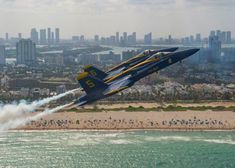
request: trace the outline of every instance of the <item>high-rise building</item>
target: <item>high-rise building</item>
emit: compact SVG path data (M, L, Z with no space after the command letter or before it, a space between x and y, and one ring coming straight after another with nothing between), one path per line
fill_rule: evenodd
M216 35L214 30L213 30L211 31L210 32L210 36L212 36L212 37Z
M31 36L30 36L32 41L37 44L38 44L38 33L36 29L37 28L33 28L32 30L31 28Z
M51 44L54 44L55 41L54 36L54 32L51 32Z
M5 46L0 46L0 66L3 65L7 64L6 63L5 50Z
M55 42L58 43L60 42L60 30L61 29L57 28L55 30Z
M222 43L226 43L226 33L227 32L223 31L221 33L221 39L220 39Z
M120 43L119 32L116 32L116 43L119 44Z
M190 42L190 38L189 37L185 37L184 40L184 44L188 45Z
M151 32L147 34L144 36L144 43L150 45L152 44L152 33Z
M201 42L201 35L202 34L198 33L196 35L196 42L199 43Z
M109 44L114 45L116 41L116 37L113 35L114 36L110 36L109 40Z
M216 30L216 35L221 42L221 30Z
M46 31L46 29L40 29L40 44L45 45L47 44Z
M99 35L95 35L94 38L95 43L98 44L99 42Z
M5 35L5 40L8 41L9 39L9 34L7 32Z
M78 41L79 43L80 37L79 36L72 36L72 41L77 43Z
M133 32L132 35L132 41L133 39L132 44L135 45L137 40L136 39L136 32Z
M127 43L130 45L132 45L133 41L133 36L132 35L128 35L127 38Z
M47 31L48 37L47 35L48 45L52 44L51 43L51 28L48 28Z
M227 31L226 34L226 41L227 43L231 43L231 31Z
M192 35L190 35L189 39L190 37L190 43L193 44L194 42L194 36Z
M172 36L170 34L168 37L168 43L171 44L172 42Z
M21 39L18 43L17 41L16 48L16 56L17 64L22 64L30 66L35 64L36 62L36 45L32 40L28 39Z
M231 43L231 31L226 31L228 32L225 31L218 30L214 31L211 31L210 36L212 37L217 36L219 41L223 43Z
M20 33L18 33L18 38L19 40L22 39L22 34Z
M126 46L127 42L127 32L124 32L123 35L123 42Z
M221 53L221 42L218 37L219 36L209 36L209 49L210 49L213 60L214 61L220 61Z
M80 38L80 42L83 43L85 42L85 38L84 35L81 35Z
M103 44L107 43L106 42L106 41L105 37L101 37L100 39L100 43Z

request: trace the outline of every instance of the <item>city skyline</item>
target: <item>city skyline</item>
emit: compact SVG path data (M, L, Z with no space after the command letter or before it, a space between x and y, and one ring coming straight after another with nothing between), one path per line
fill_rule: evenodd
M208 32L207 32L205 36L200 32L188 34L184 35L186 36L176 37L171 34L165 35L167 36L162 36L154 37L152 32L144 32L144 36L140 36L138 32L128 32L126 31L122 32L116 31L118 32L113 32L110 34L105 35L107 36L103 36L97 33L93 32L94 33L91 37L84 34L79 33L75 34L70 37L66 38L62 38L62 40L71 40L71 39L76 41L75 38L84 38L84 40L93 40L97 42L98 41L102 40L102 38L118 38L124 37L129 38L134 35L134 41L138 40L143 40L145 41L146 36L150 35L152 40L156 40L161 41L165 39L180 40L199 41L208 40L208 38L211 34L213 32L222 37L223 38L223 36L227 36L228 32L230 37L230 42L235 39L233 37L233 32L230 30L217 29L213 29ZM57 43L60 41L61 37L61 32L60 28L54 28L48 27L46 28L31 28L26 36L22 35L22 33L17 33L17 35L13 36L10 33L6 32L1 37L1 33L0 36L0 40L5 40L7 41L25 39L31 39L35 42L39 44L47 44L51 40L52 43ZM221 39L222 42L226 39Z
M208 31L220 29L235 31L235 24L231 22L232 13L235 9L235 2L231 0L222 1L216 0L197 1L185 0L147 0L143 1L139 0L125 0L121 1L113 0L106 0L101 2L97 2L93 0L82 0L78 1L72 0L65 0L61 1L51 0L44 0L40 1L32 0L10 0L0 0L1 7L0 18L4 26L0 28L0 37L4 37L6 32L15 37L20 33L25 37L29 37L29 29L35 27L39 29L43 27L59 27L61 30L61 38L71 38L71 36L78 34L91 38L94 36L94 32L102 36L107 36L115 32L137 32L137 38L143 37L146 32L152 32L153 38L166 37L170 34L174 37L179 38L191 34L201 33L204 36L208 36Z

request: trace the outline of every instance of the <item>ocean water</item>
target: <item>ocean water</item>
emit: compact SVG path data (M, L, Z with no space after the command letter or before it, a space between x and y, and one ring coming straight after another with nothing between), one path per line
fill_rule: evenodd
M149 168L153 167L174 168L235 168L235 132L172 132L150 131L110 132L95 132L89 131L85 132L69 131L47 131L43 132L16 132L0 133L0 167L16 168L44 168L48 167L65 168L73 167L90 168Z

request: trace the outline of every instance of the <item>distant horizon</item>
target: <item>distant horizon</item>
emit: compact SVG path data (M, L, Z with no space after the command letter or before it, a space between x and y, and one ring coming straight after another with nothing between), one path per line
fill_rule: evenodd
M173 34L169 34L165 36L154 36L153 32L150 33L152 33L152 39L155 40L159 40L161 38L167 39L169 35L171 35L173 39L179 39L183 38L188 37L193 34L194 38L197 33L199 33L200 34L202 39L204 38L208 38L210 34L210 31L206 34L205 35L199 32L196 33L192 33L184 36L174 36ZM101 34L96 33L92 36L89 36L85 34L79 33L75 34L69 37L65 37L61 36L61 34L63 34L62 30L58 27L60 29L60 39L63 40L69 40L73 37L72 36L79 36L84 35L86 40L93 40L95 35L99 35L99 37L109 37L113 35L115 35L116 32L114 32L111 34L106 35L102 36ZM133 34L131 33L136 32L137 36L137 40L142 40L144 39L144 35L145 35L151 32L148 32L144 33L140 35L139 33L135 31L129 32L126 31L128 35ZM8 32L4 32L6 33L0 33L0 38L6 39L5 38L5 34L8 33L8 35L9 39L13 38L17 38L18 37L18 33L13 35L10 33ZM30 37L30 29L27 35L25 36L22 32L21 34L23 39L29 39ZM213 29L213 30L217 31L215 30L227 31L231 31L232 35L232 39L235 39L235 34L230 30L217 29ZM47 29L48 27L46 28L36 28L39 34L39 38L40 36L40 29ZM123 32L117 31L121 37L123 34ZM54 32L54 29L50 27L52 32Z
M0 0L0 18L1 22L0 33L0 37L5 37L5 33L8 32L10 36L17 36L18 33L22 33L23 37L28 37L30 33L30 29L34 27L38 29L51 27L53 29L57 27L61 28L61 38L70 38L74 35L79 35L83 34L89 38L91 38L96 34L106 37L118 31L121 32L137 32L137 38L143 37L146 32L153 32L153 38L160 37L166 37L170 34L174 37L178 38L201 33L203 37L206 37L210 31L220 29L224 31L230 31L235 32L235 22L233 22L233 18L235 9L235 0L196 0L135 0L104 0L100 1L92 0L40 0ZM232 33L233 38L235 37Z

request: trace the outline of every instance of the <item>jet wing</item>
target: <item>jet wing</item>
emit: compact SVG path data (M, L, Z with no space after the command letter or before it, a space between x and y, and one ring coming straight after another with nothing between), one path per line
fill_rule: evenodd
M133 81L130 78L130 76L126 76L128 77L125 77L119 80L112 82L108 87L103 93L106 97L107 96L112 95L117 93L123 90L128 88L133 85Z
M83 101L81 102L77 102L79 103L74 102L75 105L76 103L76 106L82 106L86 104L87 102L88 101Z
M106 78L107 79L120 73L125 69L125 67L121 67L123 68L120 68L116 70L110 72Z

